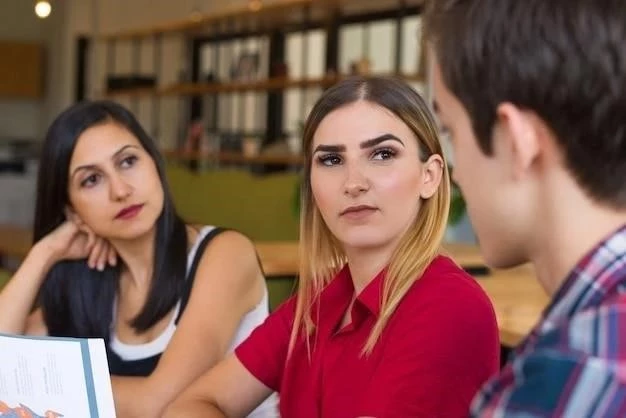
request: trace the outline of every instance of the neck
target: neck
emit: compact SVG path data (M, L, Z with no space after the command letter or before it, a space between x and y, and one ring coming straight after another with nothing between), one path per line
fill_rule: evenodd
M389 250L385 251L384 252L377 248L373 249L347 249L345 250L356 296L372 281L381 270L387 266L391 257L392 251Z
M130 241L124 240L112 240L111 244L117 253L118 259L122 261L127 273L122 275L120 280L129 282L126 285L132 285L139 288L143 288L149 286L152 280L156 230L152 231L136 239Z
M540 218L536 224L538 225L535 244L530 253L530 259L534 265L540 282L548 294L552 295L556 292L579 261L598 244L626 223L626 210L618 211L598 204L590 200L571 179L565 174L566 179L559 181L558 188L547 187L542 201L547 203L542 207Z

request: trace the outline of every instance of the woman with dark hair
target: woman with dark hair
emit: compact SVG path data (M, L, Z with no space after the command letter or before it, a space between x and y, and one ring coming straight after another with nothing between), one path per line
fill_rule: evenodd
M351 77L326 90L313 108L305 124L303 141L305 158L300 225L300 247L301 261L297 295L278 308L230 355L194 383L167 409L166 418L241 416L252 410L274 391L280 392L280 410L282 418L345 417L465 417L476 390L498 369L500 349L495 315L489 299L478 283L439 251L446 226L450 199L449 176L435 122L424 100L407 83L393 78Z
M176 212L168 186L163 161L156 146L129 111L112 101L82 102L63 112L51 125L44 142L40 162L34 230L34 245L17 272L0 295L3 312L0 318L0 332L79 337L97 337L105 340L118 416L158 416L167 404L199 375L214 365L250 333L268 315L268 293L253 244L243 234L209 226L197 227L186 225ZM271 399L254 412L255 416L275 416L275 408Z

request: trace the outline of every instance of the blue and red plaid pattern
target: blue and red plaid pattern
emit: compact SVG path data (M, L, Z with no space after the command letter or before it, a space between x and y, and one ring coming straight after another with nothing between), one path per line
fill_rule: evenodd
M512 353L507 363L498 375L489 380L474 398L471 409L471 417L626 417L626 224L587 254L570 273L543 313L542 318L528 336Z

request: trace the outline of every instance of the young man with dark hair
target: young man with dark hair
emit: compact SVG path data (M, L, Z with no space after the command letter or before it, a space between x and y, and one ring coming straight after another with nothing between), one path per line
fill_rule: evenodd
M435 0L429 5L425 20L433 66L434 93L440 119L451 135L454 153L454 175L466 198L468 210L486 260L492 267L505 268L531 261L539 280L552 299L538 324L512 354L501 373L488 381L473 401L471 416L593 417L626 416L626 0Z

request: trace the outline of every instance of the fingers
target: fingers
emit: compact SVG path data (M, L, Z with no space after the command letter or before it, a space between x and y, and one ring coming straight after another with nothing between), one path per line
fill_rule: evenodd
M105 240L99 237L94 236L93 241L94 241L93 248L89 251L88 262L89 267L101 271L108 265L113 266L117 265L117 254L114 248Z
M73 236L78 231L86 238L83 249L84 253L87 254L87 263L90 268L102 271L108 265L115 266L117 263L117 254L114 248L105 240L96 235L72 210L66 207L67 229L71 228Z
M94 243L89 253L88 259L88 263L89 267L93 269L97 269L100 271L104 270L108 250L106 242L102 238L94 237Z
M90 268L94 269L98 267L98 263L103 244L101 240L92 237L88 235L88 242L86 246L88 250L88 254L87 263Z
M97 242L97 238L96 236L93 232L89 231L84 231L80 230L86 235L87 239L85 247L86 253L87 251L90 255L92 253Z
M107 262L108 260L109 265L114 266L117 264L117 254L114 248L109 244L107 244L109 250L108 253Z

